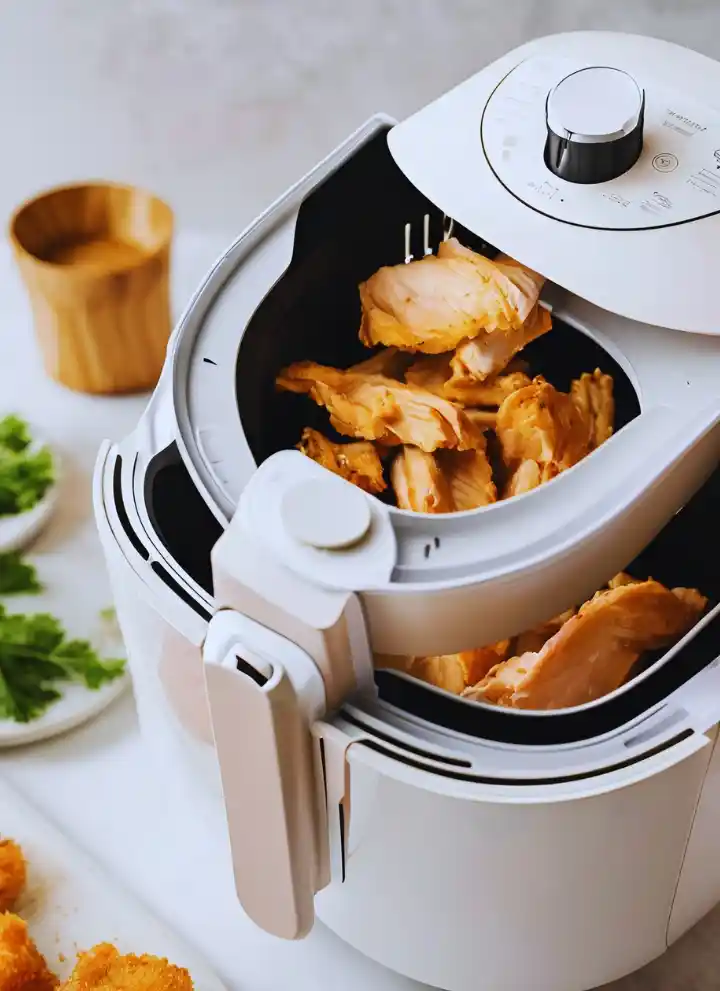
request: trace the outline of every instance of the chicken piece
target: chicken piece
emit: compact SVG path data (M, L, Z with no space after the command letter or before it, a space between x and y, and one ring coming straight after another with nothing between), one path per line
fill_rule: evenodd
M468 408L464 411L466 417L477 431L480 432L490 429L495 429L497 418L497 412L493 410Z
M451 377L448 383L449 388L461 387L468 382L483 382L505 369L513 357L530 343L551 330L552 322L549 310L538 304L534 308L525 323L520 327L501 333L482 333L469 340L461 342L457 347L451 359Z
M311 428L305 428L298 449L317 463L369 493L380 493L388 487L383 475L383 467L376 448L369 442L361 441L344 444L334 443L319 432Z
M522 372L516 371L495 376L482 382L468 377L451 378L450 355L438 355L436 356L424 356L416 360L405 372L405 382L430 391L434 394L466 406L477 407L487 406L497 407L513 392L530 384L532 380Z
M312 399L329 410L332 426L343 435L381 442L385 445L409 444L430 452L442 447L470 450L479 442L480 433L458 407L423 390L379 375L367 375L340 370L310 362L299 362L282 371L277 380L278 388L293 392L309 394Z
M590 439L590 449L595 450L613 434L614 415L613 378L597 369L592 374L586 373L571 383L571 395L589 423Z
M463 246L455 238L440 243L437 253L409 263L383 267L359 287L362 312L360 339L368 346L383 344L407 350L436 354L454 349L462 340L475 338L481 331L502 332L520 328L536 304L544 279L505 255L492 261Z
M394 461L391 470L391 480L398 507L405 510L427 513L445 513L452 512L454 508L449 485L433 454L423 451L416 447L404 446Z
M365 375L379 375L394 379L401 379L408 364L412 360L410 356L396 348L383 348L363 361L351 366L347 371Z
M0 912L5 912L11 909L25 887L27 871L25 858L19 845L10 839L0 840Z
M453 510L457 512L475 509L497 501L497 492L492 476L492 469L487 457L484 444L471 451L438 451L436 457L449 489Z
M193 991L194 985L187 970L171 964L165 959L147 955L121 955L112 944L99 944L87 952L79 954L75 967L68 981L61 985L59 991Z
M57 979L50 971L44 958L35 945L28 933L26 922L17 916L10 913L0 914L0 991L50 991L57 987Z
M501 405L498 411L496 430L505 463L513 469L526 460L536 461L541 467L551 465L561 471L579 462L590 451L590 425L576 404L572 396L558 391L542 377L536 377L530 385L511 394Z
M558 470L554 464L542 465L531 459L527 459L520 462L512 472L504 490L503 498L507 499L530 491L557 476Z
M596 594L537 651L520 654L498 665L480 682L464 692L465 697L515 708L546 710L567 708L595 700L618 688L625 680L633 665L643 652L672 644L695 624L708 601L695 590L670 590L650 578L646 581L619 585Z
M576 609L569 609L561 614L519 635L513 644L513 651L516 656L527 653L539 651L551 637L555 635L570 618L576 613Z
M506 657L510 646L510 641L505 640L489 646L454 654L423 657L409 657L393 655L375 655L375 664L377 668L401 671L437 687L458 695L462 693L466 687L485 677L490 670Z

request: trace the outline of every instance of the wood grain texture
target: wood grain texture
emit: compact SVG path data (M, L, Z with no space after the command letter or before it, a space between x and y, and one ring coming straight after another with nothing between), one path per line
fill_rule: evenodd
M141 190L110 184L99 183L59 188L43 194L20 207L11 218L9 235L30 300L36 334L47 374L72 390L100 394L125 393L150 389L156 384L162 368L171 327L169 296L170 247L173 228L172 210L161 200Z

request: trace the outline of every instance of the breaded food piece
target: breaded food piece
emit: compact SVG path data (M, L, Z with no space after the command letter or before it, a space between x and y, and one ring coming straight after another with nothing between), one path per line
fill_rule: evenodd
M48 968L45 960L28 934L26 922L17 916L10 913L0 914L0 991L50 991L57 987L57 979Z
M400 671L408 674L431 685L459 695L467 688L486 676L491 669L508 656L510 641L506 640L488 646L455 654L421 657L375 654L374 663L376 668Z
M187 970L171 964L165 959L147 955L121 954L112 944L103 943L80 955L68 981L61 985L59 991L193 991L193 982Z
M11 839L0 839L0 913L11 909L24 888L26 881L26 862L20 846Z

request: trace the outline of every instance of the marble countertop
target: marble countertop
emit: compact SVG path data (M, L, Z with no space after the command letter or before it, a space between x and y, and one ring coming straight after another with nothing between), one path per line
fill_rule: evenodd
M377 991L408 991L421 986L384 970L348 947L319 924L307 939L298 943L283 943L259 931L242 913L235 898L222 825L188 804L183 810L163 802L146 758L131 696L127 694L93 723L54 741L0 754L0 772L90 854L208 959L230 991ZM48 380L42 373L25 298L8 253L0 250L0 356L0 409L14 409L27 416L62 453L65 467L61 510L32 552L57 576L81 589L84 582L107 583L101 552L94 531L90 498L90 478L98 445L103 438L118 439L133 428L147 397L99 398L72 394ZM664 956L645 970L612 986L612 991L711 991L720 987L720 911L716 911ZM174 269L174 300L182 305L225 243L214 238L185 236L178 239Z

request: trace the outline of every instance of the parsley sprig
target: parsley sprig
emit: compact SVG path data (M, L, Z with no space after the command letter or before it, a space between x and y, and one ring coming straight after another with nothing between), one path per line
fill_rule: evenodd
M13 414L0 419L0 517L14 515L31 509L41 500L55 479L52 455L47 447L33 448L29 426L25 421Z

